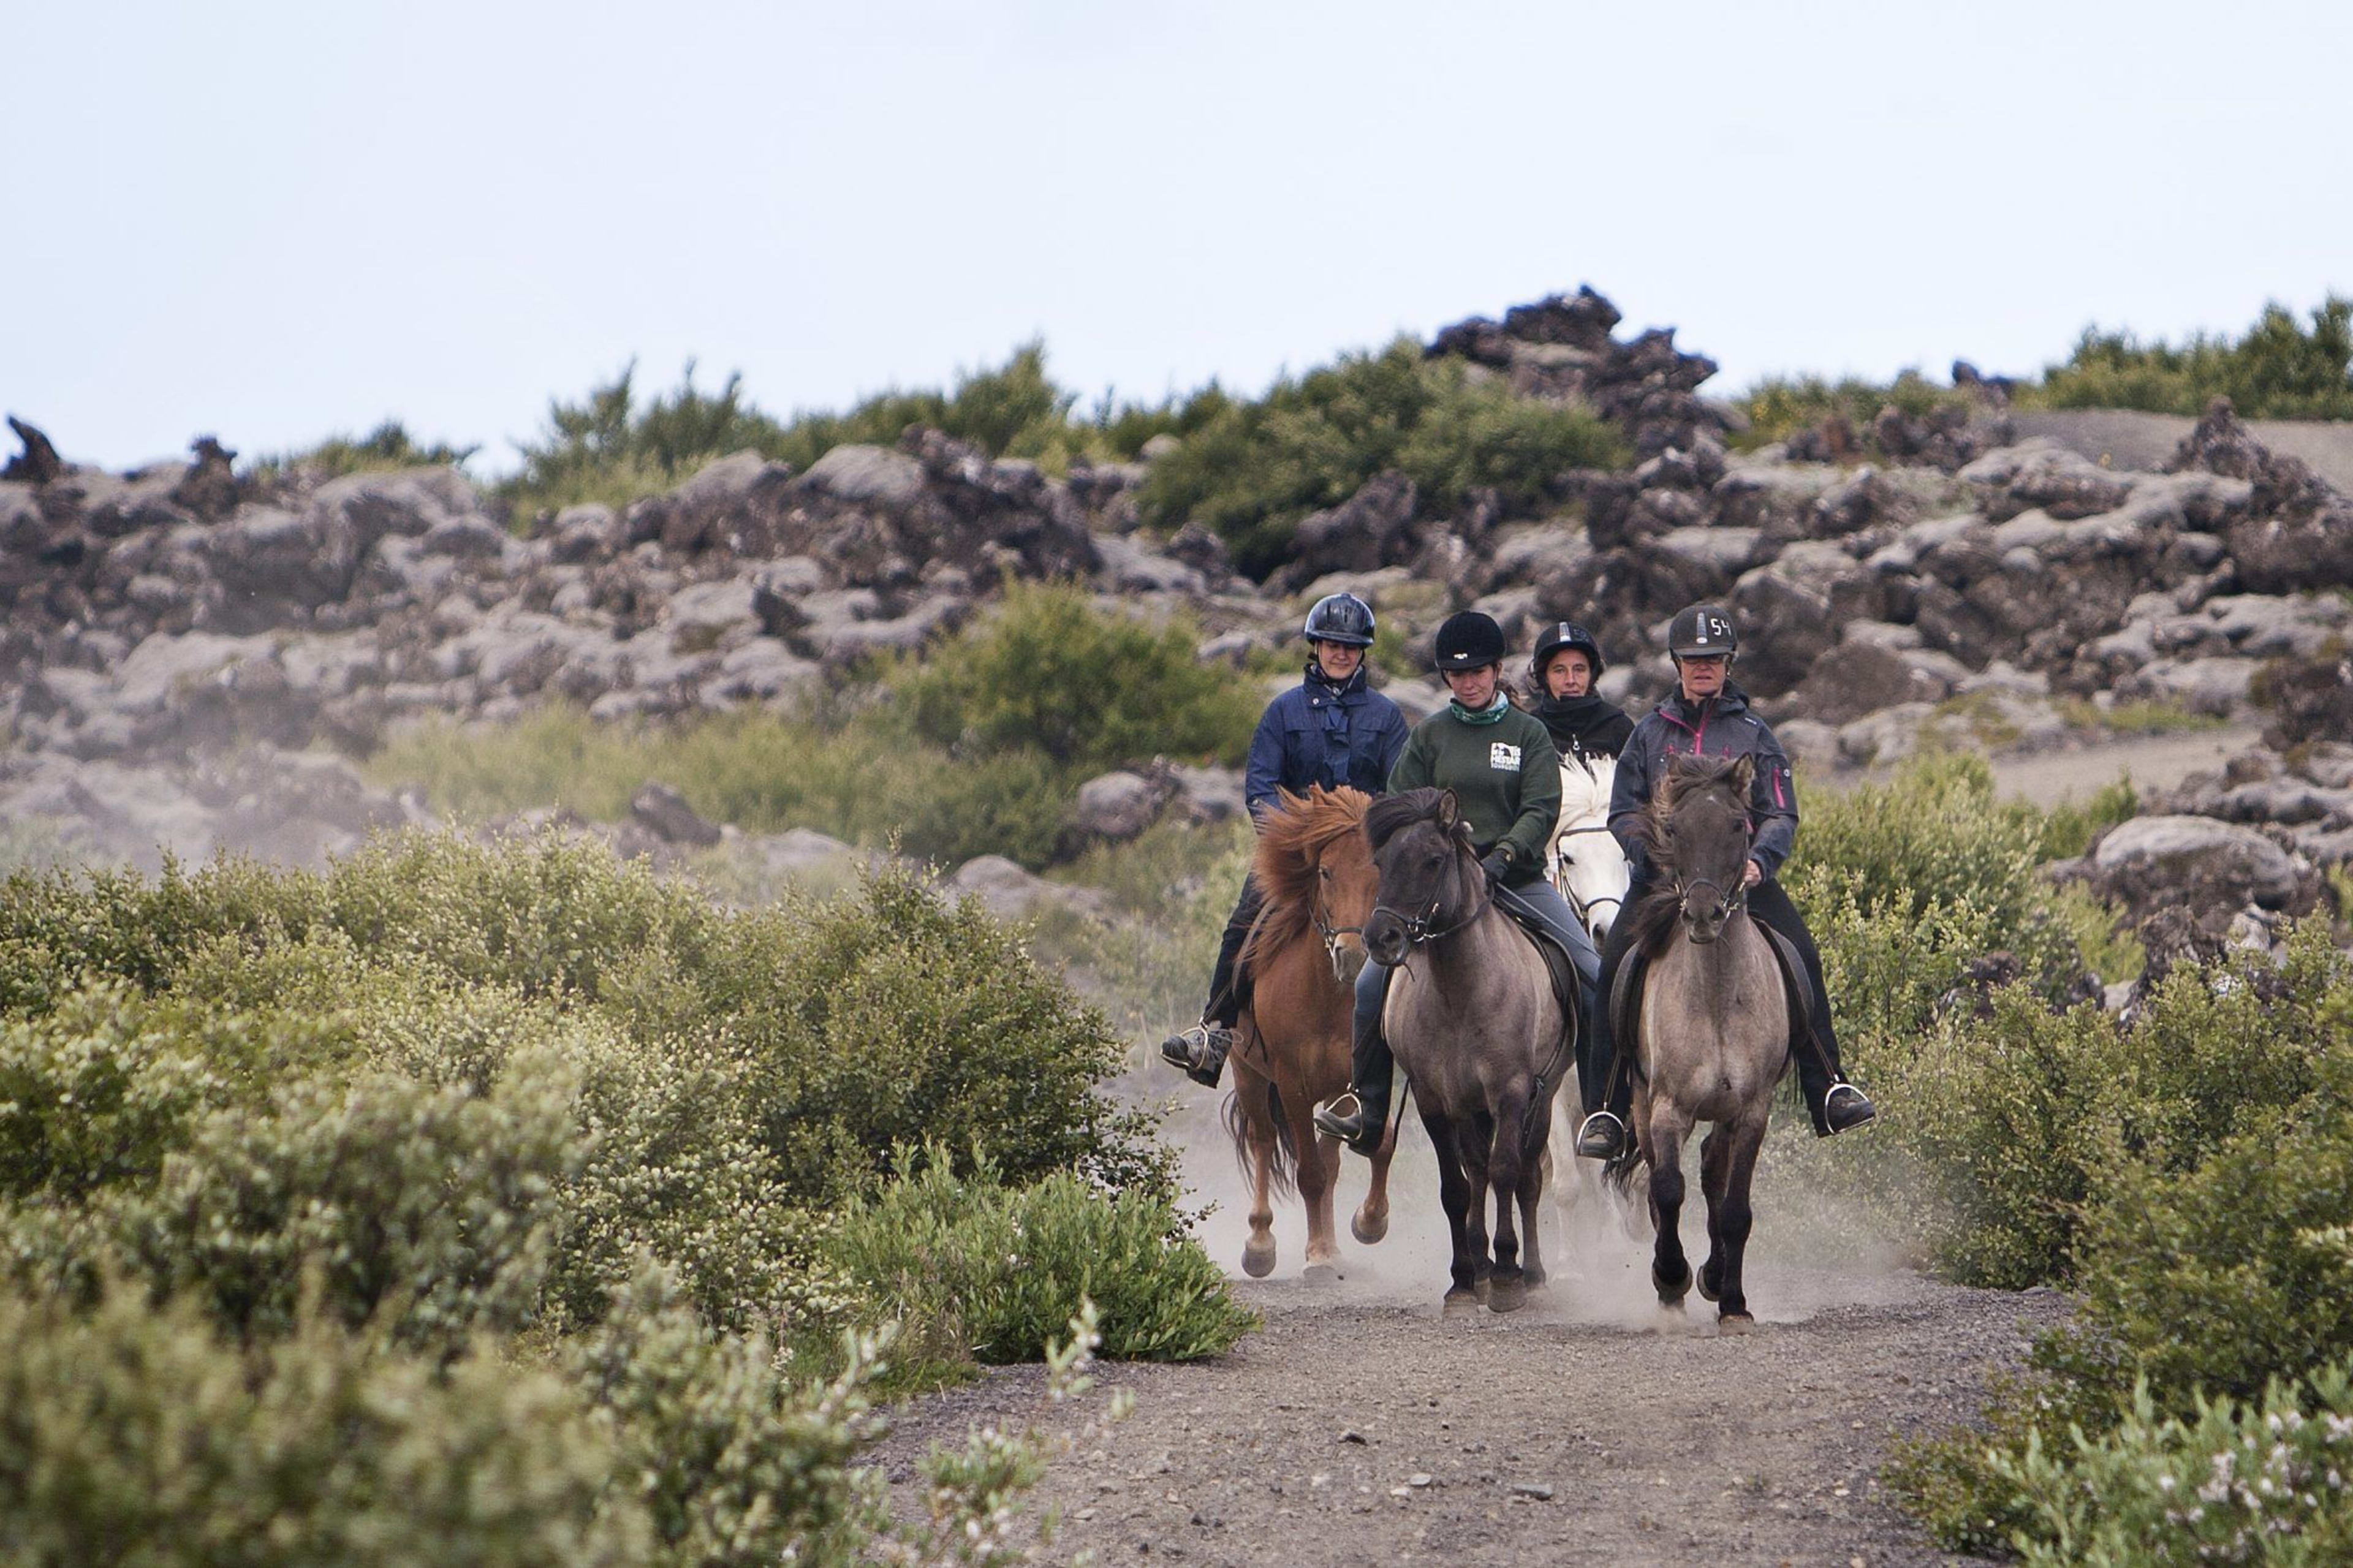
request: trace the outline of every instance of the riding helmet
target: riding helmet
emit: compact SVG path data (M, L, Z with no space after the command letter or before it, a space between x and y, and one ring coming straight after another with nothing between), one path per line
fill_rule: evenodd
M1319 599L1310 611L1304 623L1303 635L1308 640L1330 642L1357 647L1370 647L1375 639L1376 621L1370 605L1351 593L1336 593Z
M1439 626L1435 638L1435 667L1440 671L1462 671L1502 663L1506 652L1505 639L1495 619L1478 611L1461 611L1451 616Z
M1544 686L1544 669L1550 657L1567 647L1585 652L1589 663L1591 678L1598 679L1607 666L1594 636L1583 626L1565 621L1553 624L1536 640L1531 658L1530 677L1532 683L1541 690Z
M1737 637L1731 616L1716 605L1697 605L1683 610L1674 616L1668 631L1669 652L1677 658L1697 655L1732 655L1736 652Z

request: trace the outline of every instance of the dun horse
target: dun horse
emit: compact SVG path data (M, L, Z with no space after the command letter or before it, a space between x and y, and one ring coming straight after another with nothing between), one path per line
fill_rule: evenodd
M1698 1121L1710 1122L1701 1159L1710 1247L1697 1281L1726 1328L1752 1321L1743 1289L1743 1260L1752 1221L1749 1192L1775 1090L1804 1022L1791 1011L1793 991L1770 934L1746 913L1744 876L1752 829L1747 805L1754 763L1745 756L1733 761L1675 758L1641 822L1653 868L1652 888L1630 913L1630 952L1647 960L1637 1029L1620 1028L1619 1039L1633 1042L1640 1072L1631 1117L1640 1156L1649 1163L1651 1212L1656 1231L1651 1278L1662 1303L1679 1308L1693 1279L1677 1228L1686 1184L1681 1163L1684 1142Z
M1333 1192L1340 1163L1339 1144L1316 1134L1310 1119L1315 1105L1342 1092L1348 1083L1352 984L1366 956L1361 933L1375 901L1376 876L1362 828L1368 796L1354 789L1312 787L1304 798L1282 792L1282 808L1261 823L1253 873L1267 900L1241 956L1253 993L1240 1021L1233 1059L1237 1086L1227 1108L1227 1126L1252 1184L1250 1233L1241 1261L1248 1275L1263 1278L1276 1265L1271 1196L1295 1187L1308 1214L1307 1278L1327 1277L1337 1264ZM1373 1162L1372 1186L1352 1226L1359 1240L1378 1242L1388 1226L1387 1177L1392 1149L1387 1142Z
M1451 791L1420 789L1377 801L1366 812L1366 830L1379 873L1379 903L1366 924L1366 943L1375 960L1397 968L1384 1012L1385 1029L1437 1153L1441 1201L1454 1244L1446 1310L1466 1310L1483 1296L1492 1310L1508 1311L1523 1304L1525 1288L1544 1282L1536 1215L1546 1176L1551 1098L1571 1059L1574 1021L1562 1017L1545 961L1531 939L1494 904ZM1491 1192L1495 1205L1491 1258L1487 1205Z

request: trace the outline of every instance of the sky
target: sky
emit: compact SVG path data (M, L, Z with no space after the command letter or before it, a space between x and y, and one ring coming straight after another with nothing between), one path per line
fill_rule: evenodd
M2034 374L2094 321L2154 337L2242 329L2268 300L2305 310L2353 287L2353 132L2346 105L2353 9L2345 0L1899 3L1300 3L857 0L846 5L410 0L75 4L16 7L0 37L0 142L12 151L0 221L0 407L42 426L69 458L119 468L181 453L198 432L257 456L400 419L418 439L479 446L478 476L508 470L547 414L634 362L644 391L741 372L749 399L777 416L949 381L1039 337L1066 386L1150 401L1209 382L1256 393L1280 374L1586 283L1724 367L1705 390L1729 396L1768 373L1887 375L1906 365Z

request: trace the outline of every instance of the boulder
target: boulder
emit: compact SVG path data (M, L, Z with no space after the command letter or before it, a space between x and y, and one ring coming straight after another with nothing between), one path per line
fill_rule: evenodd
M1073 834L1086 841L1122 842L1136 837L1150 826L1176 791L1176 782L1171 777L1149 777L1134 772L1117 771L1085 781L1080 787L1071 824Z
M2192 910L2235 910L2246 904L2293 913L2308 912L2316 895L2317 876L2310 864L2253 828L2201 816L2165 815L2132 818L2105 834L2090 856L2091 873L2103 892L2130 909L2147 912L2171 905Z
M947 887L965 898L978 900L986 909L1000 919L1028 919L1046 909L1060 908L1099 919L1107 912L1107 902L1098 890L1049 881L1034 875L1006 857L987 854L964 863L948 880Z
M721 842L722 829L696 813L679 791L659 782L649 781L635 793L629 804L629 818L663 842L674 846L707 847Z
M916 500L923 491L925 478L923 464L911 455L886 447L859 444L837 445L817 460L797 481L797 488L852 504L869 504L887 510L903 506Z

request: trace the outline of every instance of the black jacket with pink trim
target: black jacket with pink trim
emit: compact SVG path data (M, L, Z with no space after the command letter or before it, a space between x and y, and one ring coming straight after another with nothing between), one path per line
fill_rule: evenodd
M1751 853L1767 880L1774 878L1793 846L1798 819L1794 784L1787 754L1767 724L1752 711L1745 693L1728 681L1722 695L1694 706L1677 690L1637 723L1617 763L1609 822L1639 877L1646 868L1645 851L1632 828L1672 757L1683 754L1720 758L1749 755L1756 764L1749 799L1756 824Z

